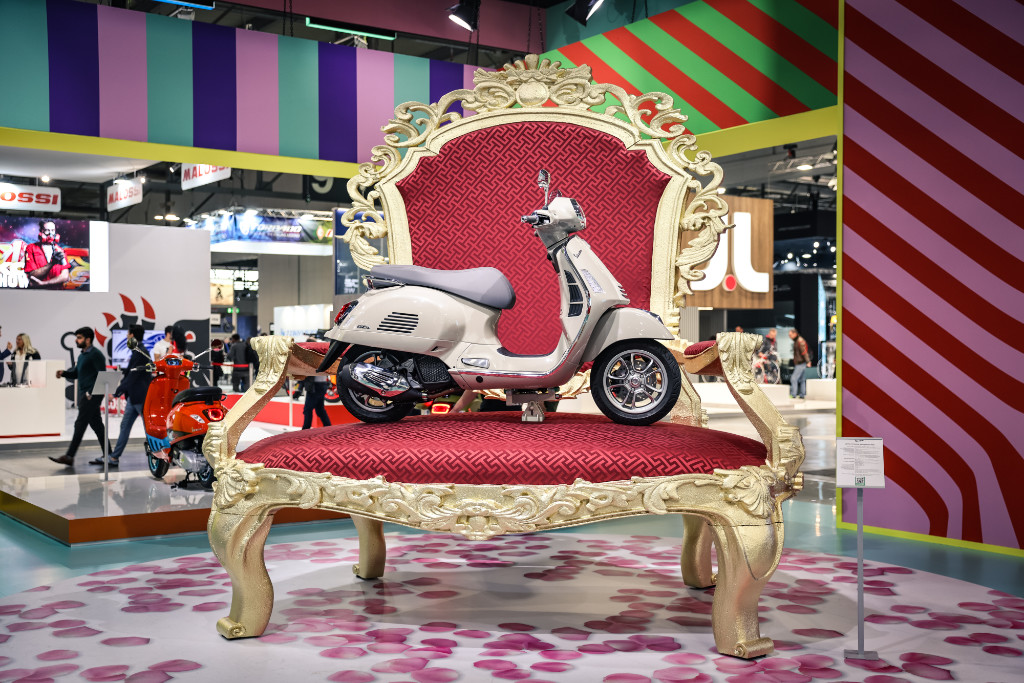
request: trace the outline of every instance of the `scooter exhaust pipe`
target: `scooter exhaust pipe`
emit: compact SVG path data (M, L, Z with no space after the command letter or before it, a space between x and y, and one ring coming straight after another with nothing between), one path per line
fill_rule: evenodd
M343 367L338 374L339 381L343 386L361 393L371 393L381 398L392 399L412 390L408 380L401 374L371 364L361 363L355 363Z

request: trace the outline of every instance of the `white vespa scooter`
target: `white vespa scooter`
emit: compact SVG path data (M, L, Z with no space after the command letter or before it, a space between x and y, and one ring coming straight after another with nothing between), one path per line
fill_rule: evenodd
M554 350L545 355L516 355L503 348L495 332L501 310L513 308L516 297L511 284L500 271L492 267L449 271L402 265L375 266L367 277L368 292L338 310L334 327L326 336L334 341L320 366L321 372L339 358L338 389L346 409L363 422L397 421L408 415L415 403L462 390L504 389L508 404L528 404L523 419L543 420L541 402L557 398L557 388L569 380L583 364L592 361L591 384L595 402L604 414L620 424L647 425L664 417L676 402L681 384L680 368L669 350L656 340L674 338L658 317L648 311L631 308L624 289L577 233L587 227L584 212L576 200L558 196L549 202L550 176L541 169L537 184L545 190L545 207L521 219L534 227L559 277L562 333Z

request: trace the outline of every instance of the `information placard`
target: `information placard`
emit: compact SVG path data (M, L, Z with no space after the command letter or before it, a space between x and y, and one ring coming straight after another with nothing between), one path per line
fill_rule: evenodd
M883 440L879 438L855 438L841 437L836 439L836 486L842 488L884 488L885 484L883 450Z

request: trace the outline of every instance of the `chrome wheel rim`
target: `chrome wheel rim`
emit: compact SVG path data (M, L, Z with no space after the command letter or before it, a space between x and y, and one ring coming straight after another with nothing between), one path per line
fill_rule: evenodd
M646 413L654 409L664 401L667 393L667 370L661 359L649 352L641 350L630 350L617 354L607 366L601 381L604 394L616 409L628 414Z

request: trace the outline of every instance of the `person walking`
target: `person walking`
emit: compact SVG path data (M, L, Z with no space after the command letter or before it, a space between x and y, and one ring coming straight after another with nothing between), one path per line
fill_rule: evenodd
M81 351L74 369L57 371L55 377L78 381L77 403L79 410L74 426L72 438L65 455L58 457L48 457L51 461L73 468L75 455L84 435L87 426L91 427L98 439L101 448L107 443L107 452L111 451L105 434L104 425L100 415L100 411L104 397L93 393L95 383L98 373L104 370L106 366L103 353L93 345L94 333L91 327L81 327L75 331L76 344Z
M313 414L315 410L324 427L332 425L325 407L325 398L329 382L325 375L316 375L303 380L307 383L303 414L304 416L302 430L310 429L312 425Z
M117 443L109 453L109 467L118 467L120 458L128 442L132 426L138 417L143 414L143 408L151 377L150 373L146 371L148 359L141 349L144 332L142 325L134 324L128 327L128 338L138 342L138 346L129 345L130 357L122 379L114 394L115 398L124 395L127 403L122 418ZM90 465L103 465L103 454L89 462Z
M805 399L806 393L806 384L805 373L807 368L811 366L811 359L806 341L800 336L798 331L794 328L790 328L789 335L793 343L793 372L791 378L791 398Z
M248 387L249 372L246 346L241 340L240 336L236 333L230 337L231 345L226 354L227 362L232 365L232 387L234 392L239 393L245 392Z
M11 357L13 359L7 363L12 375L10 383L13 385L23 384L27 384L28 380L28 361L41 359L39 352L32 346L30 338L26 333L19 333L16 338L15 349Z
M223 341L219 339L214 339L211 343L211 349L210 358L212 369L212 386L218 386L224 374L222 367L225 361L225 350Z

